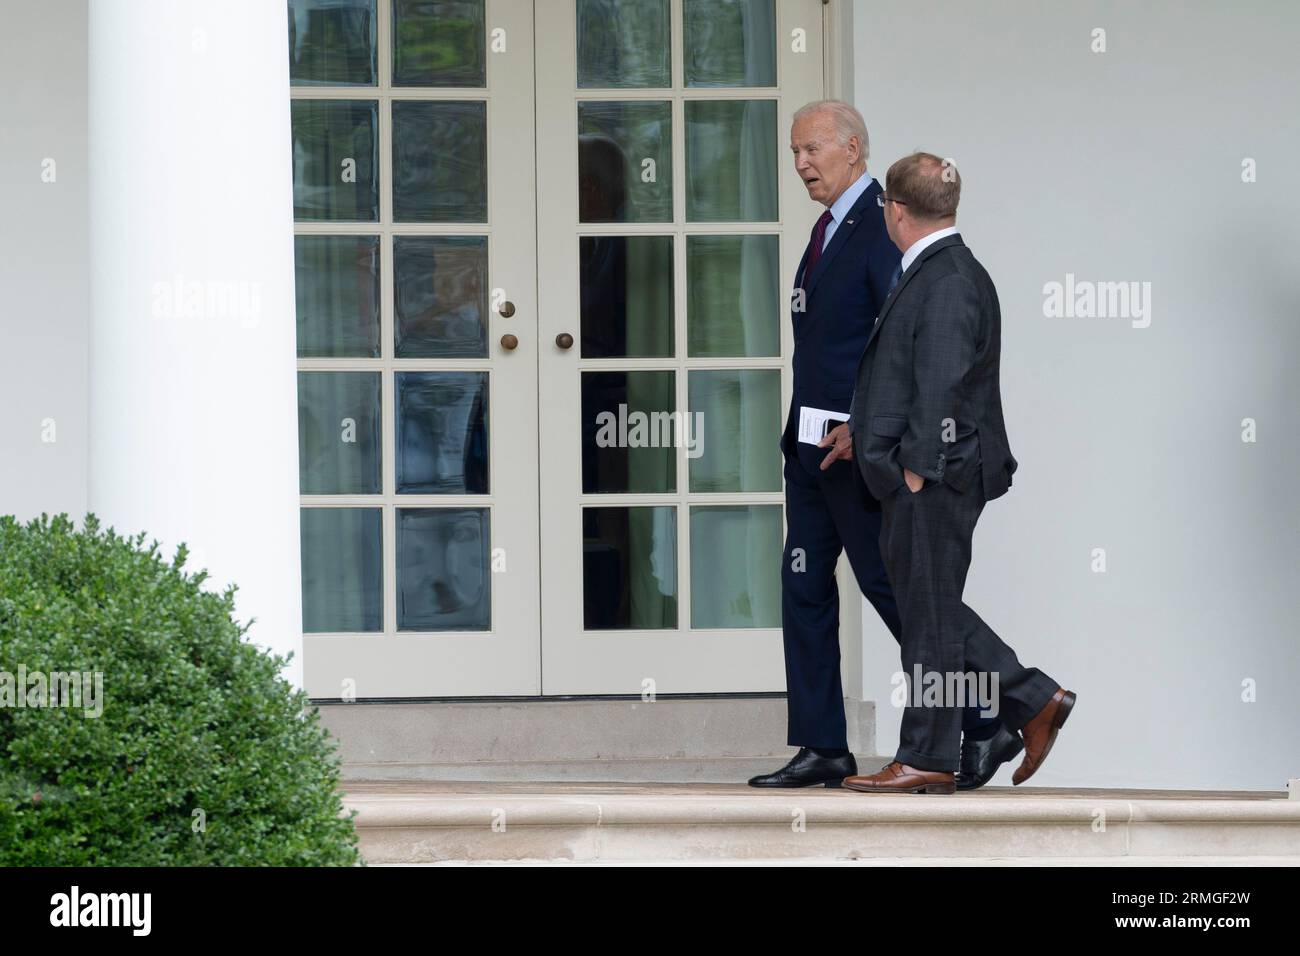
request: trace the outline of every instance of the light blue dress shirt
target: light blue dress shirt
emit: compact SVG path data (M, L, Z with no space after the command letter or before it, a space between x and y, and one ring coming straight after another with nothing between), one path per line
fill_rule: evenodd
M829 208L833 220L827 225L822 248L823 252L829 244L837 228L865 190L873 183L873 178L864 170L863 174L845 189L839 198Z

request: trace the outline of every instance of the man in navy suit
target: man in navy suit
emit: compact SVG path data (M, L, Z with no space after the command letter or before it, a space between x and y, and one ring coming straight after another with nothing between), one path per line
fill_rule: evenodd
M901 640L900 616L880 553L881 509L863 482L853 459L848 417L859 362L875 320L901 270L901 252L888 236L879 199L883 189L866 171L869 144L865 121L851 104L826 99L803 106L793 117L791 145L795 166L811 198L824 206L796 274L791 308L794 331L793 398L781 442L784 459L787 537L782 560L783 629L788 701L788 744L801 749L782 769L749 779L755 787L839 786L842 778L857 774L856 760L848 748L840 673L839 600L834 572L841 551L845 549L859 586L895 638ZM982 718L974 705L963 714L962 772L957 782L964 790L982 786L1002 763L1019 752L1019 736L1006 730L996 717Z

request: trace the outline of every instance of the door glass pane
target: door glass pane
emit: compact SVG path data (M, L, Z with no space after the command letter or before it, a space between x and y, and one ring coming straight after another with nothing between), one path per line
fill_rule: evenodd
M378 160L378 107L375 101L325 100L292 100L291 105L294 216L297 221L377 221L379 212L377 172Z
M673 265L673 236L588 236L580 238L581 324L581 353L584 358L673 356L674 352Z
M396 491L400 494L488 494L488 372L396 372L395 376L396 422Z
M722 370L693 370L688 373L689 407L695 447L687 452L691 492L747 492L780 491L782 487L782 461L777 442L782 425L780 369L726 369Z
M683 20L685 84L689 87L751 87L776 85L776 47L775 0L684 0Z
M675 427L672 413L675 409L675 372L667 370L649 371L605 371L581 373L583 493L643 493L676 491Z
M295 259L297 338L298 357L380 357L380 281L378 236L314 236L300 235L295 237Z
M301 494L381 494L379 431L381 408L380 375L376 372L308 372L298 372L300 488Z
M302 583L302 608L305 633L382 631L382 518L380 508L303 508L300 512Z
M656 101L589 101L578 103L579 215L582 222L672 222L671 103Z
M671 88L671 74L668 0L577 0L577 87L582 88Z
M703 236L689 235L686 247L688 356L695 357L779 356L780 350L779 241L774 235Z
M392 102L393 194L393 213L395 221L416 222L486 222L487 215L486 103L481 101L396 101Z
M695 506L690 509L691 626L695 628L738 628L779 627L781 623L781 600L782 510L780 505L755 505L751 506Z
M398 235L393 238L394 276L394 351L397 358L447 357L487 357L487 256L488 240L486 236L453 237L409 236Z
M690 100L685 103L687 182L686 213L688 221L773 221L777 220L776 103L771 100Z
M588 630L621 629L667 629L677 627L677 589L676 508L666 507L600 507L583 509L583 568L584 628Z
M396 512L397 560L397 629L402 630L435 631L452 630L488 630L491 625L491 549L490 514L488 508L439 508L417 509L398 508Z
M288 29L291 84L299 86L340 85L375 85L377 79L376 0L288 0Z
M485 18L483 0L393 0L392 26L393 86L458 87L486 87Z

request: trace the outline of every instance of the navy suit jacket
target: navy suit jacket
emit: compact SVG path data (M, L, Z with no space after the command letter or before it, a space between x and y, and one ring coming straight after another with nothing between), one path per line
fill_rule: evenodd
M877 198L883 190L874 178L836 229L806 283L802 312L798 311L799 295L808 256L807 248L796 273L791 312L794 330L793 397L780 445L786 458L797 457L813 475L829 450L796 441L800 405L848 413L855 386L858 365L878 315L888 295L891 281L901 262L901 254L888 235Z

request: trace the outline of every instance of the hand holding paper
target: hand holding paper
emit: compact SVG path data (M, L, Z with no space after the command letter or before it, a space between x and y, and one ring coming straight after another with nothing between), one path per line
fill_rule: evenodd
M826 470L835 460L852 460L852 438L848 423L841 423L834 428L818 443L818 447L826 447L833 444L832 450L823 460L820 466L821 470Z

